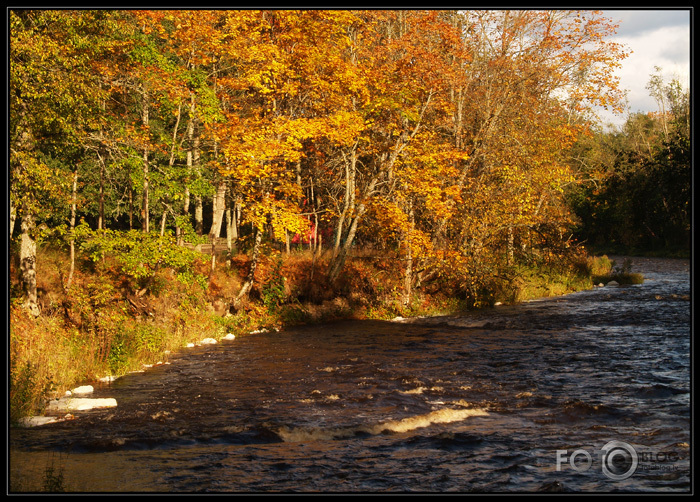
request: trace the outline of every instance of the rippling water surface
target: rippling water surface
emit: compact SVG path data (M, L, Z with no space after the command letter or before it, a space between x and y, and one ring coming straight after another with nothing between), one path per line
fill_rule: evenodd
M642 285L601 288L565 296L458 316L416 319L400 322L349 321L241 337L212 346L191 349L172 358L171 364L132 374L96 390L94 397L116 397L118 408L76 413L76 420L11 431L10 469L19 477L42 473L48 459L63 467L65 487L73 491L242 492L384 492L681 491L690 491L690 276L688 260L633 259L633 269L646 275ZM611 441L622 448L620 455L599 453Z

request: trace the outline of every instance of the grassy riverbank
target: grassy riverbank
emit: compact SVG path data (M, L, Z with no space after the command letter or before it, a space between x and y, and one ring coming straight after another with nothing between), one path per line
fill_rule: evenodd
M511 267L506 272L486 278L478 292L469 296L452 284L434 282L415 289L410 302L403 302L403 277L393 257L358 251L348 260L344 274L332 285L326 277L327 258L304 251L272 254L260 262L250 299L235 311L230 308L230 301L238 292L248 270L249 257L240 254L227 262L222 257L214 273L209 273L209 260L204 256L195 266L198 280L182 282L168 269L159 271L153 279L146 294L138 296L129 280L108 259L99 264L79 263L70 292L66 293L61 285L68 261L65 252L46 248L40 251L38 276L43 314L37 318L30 317L21 306L16 268L11 266L10 331L10 412L13 423L25 416L41 413L47 399L63 395L67 389L108 376L117 376L166 360L169 354L206 338L222 339L228 332L238 336L263 330L272 331L291 325L314 323L343 318L370 319L439 315L500 303L513 303L585 289L614 278L620 283L640 280L627 270L615 268L607 257L593 258L580 257L564 263Z

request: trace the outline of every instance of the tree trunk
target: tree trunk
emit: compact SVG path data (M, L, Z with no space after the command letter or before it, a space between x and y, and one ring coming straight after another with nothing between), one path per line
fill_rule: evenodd
M249 273L240 291L234 300L234 308L236 308L243 298L247 297L253 285L255 272L259 258L260 249L262 240L262 231L260 228L256 228L255 240Z
M226 228L227 248L230 255L234 254L237 250L238 231L239 211L239 201L236 199L233 203L233 207L228 207L226 211Z
M411 204L409 211L409 216L410 226L408 232L405 233L404 239L407 247L406 258L406 265L404 275L404 295L403 304L407 306L410 302L412 291L413 276L412 272L413 266L413 260L411 239L415 226L415 217L413 209Z
M195 227L196 231L199 236L203 236L203 200L201 195L195 193L194 200L195 198ZM201 178L200 165L200 139L197 133L194 138L193 147L193 162L197 178Z
M163 237L165 232L166 227L167 215L167 208L163 210L163 211L161 219L160 232L160 237Z
M149 218L149 163L148 159L149 151L147 144L143 150L143 173L144 177L143 184L142 207L142 230L147 233L150 231ZM144 90L143 95L142 123L147 129L149 122L148 93Z
M104 159L98 151L97 155L100 162L100 174L99 191L98 214L98 220L97 229L102 231L105 227L104 210L104 196L105 164Z
M189 119L187 129L188 146L187 155L187 161L188 173L196 178L200 177L199 167L200 157L200 139L198 133L196 114L196 97L194 93L190 93L190 102ZM194 194L195 210L195 230L198 236L203 236L203 204L202 197L196 193ZM190 196L190 192L188 188L186 191L185 214L189 214Z
M35 228L34 218L32 214L26 213L22 215L21 230L20 268L24 292L26 297L24 307L34 316L40 316L40 311L37 294L36 271L36 243L32 235Z
M507 265L509 266L513 265L514 261L514 230L512 226L508 226L507 249Z
M72 196L71 210L70 227L71 236L70 241L70 267L65 289L66 291L70 290L74 274L75 264L75 240L74 236L76 215L77 211L77 195L78 173L77 168L73 175Z
M345 238L336 255L332 260L329 269L329 277L331 281L335 281L344 267L349 250L353 244L358 225L363 216L366 209L362 203L358 208L357 214L352 219Z
M225 210L226 209L225 202L226 188L227 190L226 182L222 180L218 185L213 201L213 212L212 223L209 234L210 241L213 241L220 236L221 228L223 221Z
M346 170L345 193L343 210L340 215L336 228L336 233L335 242L333 250L333 260L335 260L339 253L343 242L342 238L345 231L345 220L353 217L355 206L356 176L356 163L357 159L356 150L357 144L355 144L350 153L350 158L345 160Z
M171 171L175 161L176 148L177 142L177 135L181 119L182 111L182 103L178 103L178 109L176 118L176 122L173 128L172 143L170 156L169 161L169 167ZM177 245L182 245L182 239L181 235L182 231L177 218L173 212L173 216L175 219L175 236ZM161 234L164 230L162 227Z
M12 200L12 198L10 198L10 221L9 236L10 240L11 240L15 223L16 219L16 208Z
M209 239L211 243L211 273L215 272L216 256L215 249L216 243L221 231L225 209L225 199L227 186L225 181L223 179L219 184L213 200L213 212L212 223L209 234Z
M133 214L134 210L133 195L133 187L129 185L129 230L133 230Z

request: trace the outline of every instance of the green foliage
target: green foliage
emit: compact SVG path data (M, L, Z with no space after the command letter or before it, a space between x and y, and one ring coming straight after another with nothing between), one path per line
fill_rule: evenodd
M162 268L170 268L174 269L180 281L187 284L195 283L204 284L205 279L195 271L195 263L201 258L201 254L186 247L178 246L173 237L168 234L163 236L153 233L146 233L134 230L125 232L111 230L88 232L83 225L81 231L82 241L80 245L82 251L88 255L93 261L97 262L108 256L117 260L123 273L137 280L152 280L156 272Z
M283 263L280 256L276 262L271 272L268 280L261 288L261 295L264 306L271 311L275 311L285 300L286 295L285 290L285 283L286 279L282 273L282 267Z
M120 333L112 342L108 357L108 363L111 374L116 375L124 373L128 368L129 361L133 354L131 347L129 345L129 341L125 333Z
M688 253L690 241L690 195L691 163L688 121L689 95L680 91L680 85L676 80L664 87L658 77L651 78L650 89L657 100L668 100L667 114L631 114L621 130L597 133L593 140L583 139L574 147L573 158L585 164L583 183L569 192L569 201L578 218L577 237L596 251L623 253L639 253L664 251L673 253L681 249Z

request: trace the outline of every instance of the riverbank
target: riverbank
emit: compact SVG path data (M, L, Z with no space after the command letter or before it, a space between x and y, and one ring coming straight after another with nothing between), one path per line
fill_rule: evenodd
M466 292L445 281L427 282L414 289L409 302L405 303L402 274L392 257L357 250L348 260L344 274L332 285L326 278L327 259L304 252L274 255L261 261L256 272L256 282L248 300L233 309L230 303L240 289L247 272L248 256L238 255L226 262L222 259L212 274L206 255L197 265L198 281L182 282L170 270L161 270L155 275L146 294L136 295L132 284L107 261L96 267L88 263L79 264L70 293L62 288L63 272L67 267L67 256L62 251L43 249L39 261L38 287L41 294L42 315L34 319L25 312L17 295L10 300L10 401L11 421L16 424L24 417L43 413L48 399L58 398L74 387L143 370L145 366L166 362L170 354L205 341L218 341L227 336L242 336L262 331L276 331L292 325L317 323L338 319L388 319L451 314L473 308L487 308L494 305L514 303L586 289L616 278L618 283L629 279L629 270L617 267L605 257L593 259L580 256L567 262L511 267L498 275L482 276L479 288ZM11 269L11 290L17 292L16 271Z
M95 397L114 397L119 407L95 413L76 413L76 419L46 427L11 431L11 487L13 492L42 490L185 493L208 491L228 492L383 491L487 492L594 491L675 492L688 490L690 427L689 404L690 285L689 262L634 258L631 265L647 277L642 287L606 287L543 300L415 322L344 321L240 338L205 350L183 351L170 359L171 364L121 379L113 387L96 392ZM613 481L598 467L581 474L566 463L556 472L556 449L580 447L599 449L611 440L625 441L639 452L640 468L628 480ZM649 461L649 451L674 455L664 472L642 469L642 456ZM484 410L489 415L460 419L465 410ZM428 426L389 433L394 424ZM458 421L434 421L443 414Z

